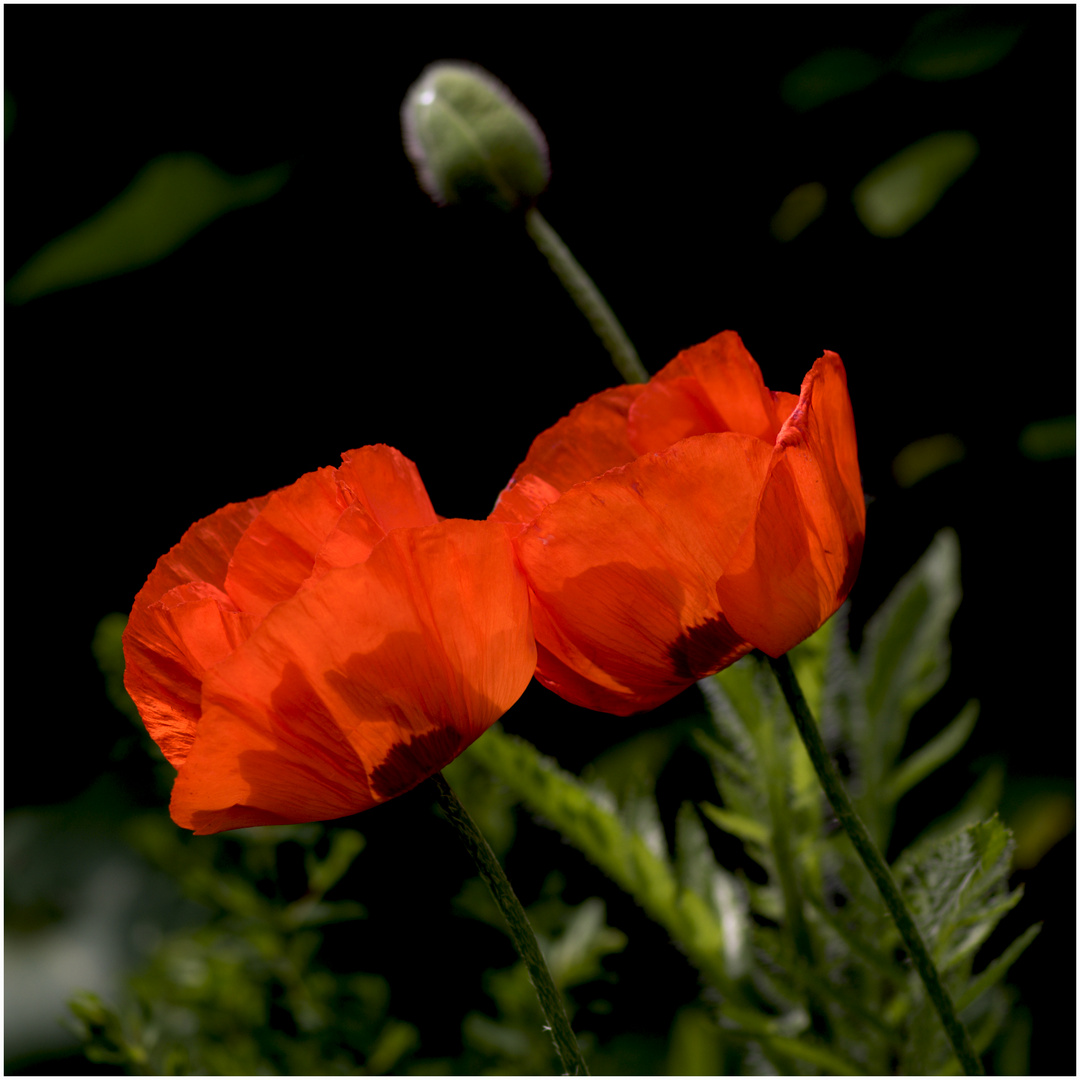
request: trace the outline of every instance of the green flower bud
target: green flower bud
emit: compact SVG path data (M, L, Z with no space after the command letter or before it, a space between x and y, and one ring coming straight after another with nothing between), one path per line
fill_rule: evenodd
M462 62L441 61L427 67L406 94L401 110L405 149L416 170L421 186L437 204L488 202L509 209L534 200L546 187L550 174L547 143L537 123L502 83L480 67Z

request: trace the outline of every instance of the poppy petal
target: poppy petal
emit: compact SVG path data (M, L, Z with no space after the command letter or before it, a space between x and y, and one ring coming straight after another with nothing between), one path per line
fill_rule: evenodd
M754 436L773 445L784 418L778 413L776 396L766 388L759 367L747 350L738 334L732 331L724 331L710 339L681 352L652 379L658 384L690 375L699 382L713 408L721 426L711 430L727 430Z
M199 715L201 682L207 659L251 632L251 624L239 619L223 591L228 564L238 541L269 498L265 496L242 503L230 504L191 526L177 545L161 558L136 598L123 637L125 664L124 685L145 720L149 732L172 764L181 762L189 749ZM189 602L197 606L186 611Z
M516 480L512 480L500 495L495 507L489 516L489 520L510 523L527 523L533 521L543 508L558 499L561 493L551 484L532 474L525 474Z
M366 563L333 570L270 612L243 646L208 672L203 684L202 713L196 739L175 783L171 814L176 822L201 834L254 824L323 820L355 813L410 789L444 766L515 703L530 680L536 663L527 589L504 526L497 523L451 520L423 528L393 530L376 546Z
M728 430L701 383L691 375L650 382L632 404L628 416L628 432L630 441L637 454L662 451L683 438L708 433Z
M865 530L865 503L860 482L854 424L844 368L837 354L826 352L804 379L798 407L791 413L780 434L755 519L717 587L717 597L733 627L756 647L776 658L808 636L838 609L852 587L859 567Z
M225 589L240 609L261 617L266 615L274 605L292 596L311 573L319 550L350 503L349 494L337 481L337 469L325 467L300 477L296 482L273 493L259 517L248 529L238 544L229 568Z
M259 518L248 528L232 557L225 588L240 609L262 617L276 604L293 596L309 577L332 567L365 561L375 544L392 528L432 524L437 520L414 464L394 449L380 444L344 453L341 468L326 467L305 475L292 484L273 493Z
M534 622L541 651L537 677L574 703L623 715L656 706L701 677L720 669L751 648L730 626L716 598L715 585L749 525L758 504L773 450L755 437L720 432L683 440L663 453L647 455L566 492L523 531L516 543L534 596ZM556 657L558 664L546 663L545 654Z
M519 466L507 487L507 493L526 476L535 476L561 493L575 485L633 460L637 455L630 443L627 431L627 415L632 402L645 388L644 384L627 384L598 393L575 407L570 414L545 431L534 440L524 462ZM490 518L494 520L527 520L514 515L524 507L513 503L505 506L502 494Z
M437 517L415 463L394 448L383 444L375 444L342 453L343 464L338 469L339 482L347 486L353 497L378 524L385 534L395 528L421 527L437 523Z

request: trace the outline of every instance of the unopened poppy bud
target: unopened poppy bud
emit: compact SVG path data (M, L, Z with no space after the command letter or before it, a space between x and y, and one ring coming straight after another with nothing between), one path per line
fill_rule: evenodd
M406 94L401 111L404 145L423 189L440 205L489 201L507 210L535 199L546 187L550 174L547 143L537 123L502 83L483 69L467 63L442 61L428 66Z

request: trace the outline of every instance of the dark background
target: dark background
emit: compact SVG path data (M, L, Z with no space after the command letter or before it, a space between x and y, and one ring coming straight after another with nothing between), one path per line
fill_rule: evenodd
M887 59L930 7L58 7L6 7L6 81L17 115L5 152L7 278L39 248L113 199L148 160L166 151L196 151L235 175L289 162L292 178L270 201L223 217L157 266L7 308L7 806L64 803L114 766L113 747L131 728L106 700L88 643L103 614L126 610L156 561L197 517L288 483L359 445L387 441L416 461L439 513L482 518L535 436L586 396L619 381L602 349L514 218L436 209L419 188L401 148L398 107L411 81L434 59L467 58L497 74L535 116L550 141L553 179L539 206L604 292L651 371L720 329L738 330L773 389L793 390L825 347L839 352L847 367L870 506L864 566L852 597L853 635L944 525L959 533L965 598L953 630L954 677L911 735L919 743L975 696L983 708L971 745L931 783L900 829L901 843L949 808L990 761L1004 762L1009 783L1071 784L1075 760L1075 460L1029 461L1016 448L1026 423L1075 413L1075 10L1069 6L972 9L1026 27L1015 49L993 69L955 81L921 82L891 72L866 89L800 114L779 97L784 75L820 50L848 45ZM1073 1073L1074 840L1070 835L1027 872L1022 926L1045 919L1044 932L1013 971L1033 1020L1032 1071ZM927 218L897 240L872 237L853 213L849 192L872 168L915 140L941 130L971 130L981 154ZM572 711L534 686L506 724L574 770L622 738L679 711L629 721ZM905 490L892 478L891 461L911 441L948 432L965 443L966 459ZM788 191L809 180L827 187L826 213L790 244L772 240L768 223Z

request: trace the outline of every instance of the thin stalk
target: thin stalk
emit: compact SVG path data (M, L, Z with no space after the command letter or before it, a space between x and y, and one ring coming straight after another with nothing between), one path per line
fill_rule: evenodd
M647 382L649 376L629 338L599 290L555 231L535 207L531 207L525 214L526 229L573 300L588 320L593 330L603 343L624 381L631 383Z
M828 754L819 730L799 685L787 654L770 661L817 774L836 815L874 881L889 911L928 994L936 1009L955 1052L967 1075L983 1075L983 1070L966 1030L960 1020L892 873L851 803L835 765Z
M565 1012L560 994L554 984L526 914L498 860L485 839L441 773L436 773L430 781L439 805L447 819L456 830L506 920L517 951L525 963L531 981L535 989L558 1055L567 1076L590 1075Z

